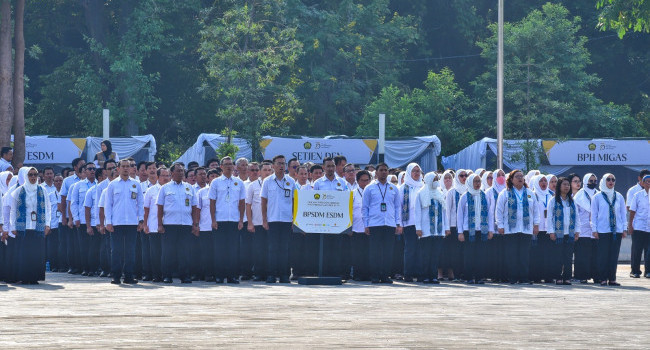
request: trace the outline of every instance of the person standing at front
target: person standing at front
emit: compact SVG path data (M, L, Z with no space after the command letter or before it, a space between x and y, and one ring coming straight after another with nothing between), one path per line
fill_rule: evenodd
M131 166L129 160L120 160L119 165L119 177L111 182L106 189L104 210L106 229L110 234L111 246L111 262L112 284L121 284L120 278L124 272L124 283L136 285L137 281L133 276L135 263L137 231L142 228L144 216L143 196L140 183L136 180L129 177Z
M574 242L578 240L580 236L580 217L573 199L572 186L572 182L568 178L560 177L556 186L556 192L554 196L548 203L547 209L546 228L550 239L555 245L553 248L551 266L554 272L556 284L561 285L571 285L572 269L574 246Z
M162 186L159 191L156 202L158 214L158 231L162 236L162 270L164 283L172 283L172 274L174 270L174 254L178 259L178 272L182 283L191 283L190 270L190 253L192 241L192 235L199 236L199 226L196 209L197 203L197 198L194 188L190 184L183 181L184 173L184 166L180 163L176 163L171 166L172 181Z
M239 251L240 243L239 232L243 227L246 190L242 180L233 175L234 164L231 157L223 157L221 163L222 175L212 181L209 192L212 227L216 232L214 242L215 272L215 283L222 283L227 279L228 283L239 284Z
M364 189L363 194L362 212L364 223L364 233L370 236L370 249L369 258L371 279L371 283L393 283L389 277L392 263L394 236L402 234L401 219L401 205L399 193L397 186L387 183L388 165L380 162L377 166L376 174L377 180Z

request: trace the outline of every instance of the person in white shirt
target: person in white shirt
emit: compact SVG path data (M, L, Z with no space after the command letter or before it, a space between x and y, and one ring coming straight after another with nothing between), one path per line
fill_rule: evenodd
M583 178L583 187L576 195L574 199L580 219L581 224L579 238L575 245L575 266L574 277L582 283L587 283L589 279L593 279L594 283L598 283L596 264L597 246L597 240L593 236L591 226L591 203L593 199L597 194L598 178L592 173L588 173Z
M344 178L344 168L347 164L347 160L345 156L339 154L339 155L333 157L333 158L335 165L335 171L336 175L340 178Z
M137 233L143 226L144 209L143 204L143 196L139 181L129 178L129 173L132 168L129 160L119 160L119 177L109 183L105 191L105 209L104 207L106 230L110 233L111 245L111 264L112 284L121 284L120 278L124 272L124 284L136 284L137 282L133 275L135 262Z
M421 264L419 260L418 239L415 226L415 217L414 213L416 209L415 204L416 195L423 185L421 168L415 163L410 163L406 169L405 181L403 185L399 187L399 191L401 204L401 217L402 221L404 245L403 258L403 274L405 282L413 282L414 278L418 278L420 273L419 269Z
M463 194L467 192L468 186L466 182L469 173L463 169L459 169L456 174L453 180L453 187L448 190L446 194L446 206L445 211L448 217L448 221L450 226L451 234L444 239L443 250L441 260L441 267L448 270L448 278L456 282L460 282L463 268L463 247L458 240L457 213L457 209L460 198Z
M288 175L296 181L298 180L298 168L300 167L300 163L298 159L296 158L291 158L288 162L287 166L288 174Z
M273 163L274 173L263 181L260 195L261 199L262 225L268 232L267 236L268 242L268 269L266 283L275 283L278 276L280 283L290 283L289 246L292 222L293 220L293 199L295 186L295 182L292 178L285 174L285 156L278 155L273 158Z
M43 173L44 183L40 185L45 189L49 197L51 207L51 213L50 234L45 237L46 245L46 258L50 265L50 271L57 272L63 268L62 260L59 256L59 224L60 214L58 211L58 205L59 195L54 183L54 171L52 167L48 166L43 169Z
M27 182L27 173L29 168L22 166L16 176L7 177L6 183L7 187L4 193L2 203L2 217L3 221L2 230L2 241L4 244L4 258L3 273L4 281L8 283L18 282L17 278L19 262L18 263L19 240L14 233L10 219L11 215L11 205L13 201L12 196L13 191Z
M83 179L81 176L83 176L81 169L85 164L85 161L81 158L75 158L71 164L74 170L74 174L70 175L63 180L62 186L60 191L61 197L59 205L59 211L62 217L62 221L60 227L60 240L64 241L65 255L67 258L69 268L68 273L71 274L79 274L82 272L78 255L78 246L75 234L76 230L73 229L73 220L69 213L69 209L70 199L67 197L72 194L70 191L72 186Z
M540 220L539 233L532 237L532 243L530 251L530 260L529 275L531 280L535 283L541 283L543 280L549 283L556 279L555 263L557 259L554 256L555 250L554 243L550 240L546 225L549 209L550 211L549 202L554 196L548 188L548 182L546 176L542 175L535 175L530 181L530 187L533 191L537 200L538 210L540 214Z
M99 259L101 271L99 277L111 277L111 256L110 237L105 228L105 217L104 213L105 205L105 194L108 184L117 177L117 163L112 159L107 159L104 163L103 168L106 179L100 183L95 188L95 198L97 201L96 210L99 224L97 228L101 238Z
M365 228L363 222L362 205L363 207L363 192L366 187L371 181L371 175L367 170L363 170L356 173L356 177L355 182L358 186L353 191L353 213L352 236L352 256L353 276L355 281L366 281L370 280L369 251L369 238L365 233Z
M151 244L149 240L151 236L141 231L138 235L140 244L139 246L140 260L136 261L141 263L141 272L143 281L151 281L152 277L151 248ZM147 180L141 183L143 194L145 195L149 188L157 184L157 170L155 162L146 162L145 167L147 175ZM136 253L136 260L138 256Z
M492 282L497 282L506 281L507 277L505 259L503 236L496 233L488 243L488 275ZM500 192L506 188L505 172L501 169L497 169L492 172L493 180L492 184L489 188L485 190L490 208L494 211L496 210L496 203ZM494 215L495 219L495 228L496 226L496 215Z
M87 163L80 169L83 174L84 179L73 185L71 189L71 194L68 198L71 200L70 209L74 225L74 229L76 232L79 257L82 269L81 276L94 276L96 271L92 271L88 263L89 257L89 251L90 237L87 232L87 227L84 203L86 194L92 187L96 185L95 176L96 167L94 163Z
M174 163L171 168L172 181L161 186L156 200L158 215L158 232L162 237L162 270L164 283L172 283L172 275L175 270L174 261L178 261L177 270L182 284L192 283L190 272L191 235L199 236L199 222L196 207L198 203L197 197L193 187L188 183L183 181L185 171L182 163Z
M246 190L242 180L233 175L234 164L231 157L224 157L221 161L222 175L211 182L209 191L212 226L215 231L215 243L214 247L215 253L215 283L222 283L227 279L228 283L239 284L239 266L238 262L240 242L239 231L243 226Z
M297 175L296 184L297 189L311 189L311 186L309 182L308 177L309 172L307 167L304 165L300 165L297 170Z
M245 281L253 279L253 233L249 232L247 227L249 218L246 211L246 207L244 205L244 210L243 227L239 231L240 242L238 274L240 276L240 280ZM246 195L248 187L250 186L252 177L248 170L250 166L246 158L240 158L240 164L244 164L247 166L240 165L241 171L238 172L244 178L237 176L242 180L246 190L244 195ZM257 179L259 174L255 174L255 179Z
M313 188L313 184L319 179L323 176L323 168L320 164L316 164L310 167L310 171L312 190Z
M554 243L555 257L551 263L553 268L557 285L571 285L574 242L579 240L581 224L579 215L573 197L571 179L564 177L560 177L557 183L555 196L548 202L546 221L546 227L550 240Z
M260 165L252 166L253 162L249 167L249 173L254 173L256 167L260 176L247 187L246 207L248 219L247 230L254 232L253 236L254 264L254 272L253 281L265 281L267 277L268 265L268 232L263 226L261 206L261 192L263 181L273 173L272 165L271 161L263 161ZM305 251L300 250L301 253Z
M364 233L370 236L370 249L369 258L371 278L371 283L392 283L390 276L393 255L394 235L402 235L401 218L401 202L397 186L387 183L388 171L388 165L384 163L378 163L376 172L377 180L366 187L363 192L362 214L364 222Z
M9 171L13 172L13 167L11 163L12 162L13 154L13 148L9 147L4 146L6 147L2 147L0 155L0 172Z
M440 188L439 176L434 172L430 172L425 175L424 180L425 185L418 191L415 206L415 219L416 233L419 238L420 249L422 258L421 273L423 283L428 284L440 284L441 271L438 268L444 236L451 234L445 211L445 198L443 193Z
M638 181L635 185L628 189L626 196L626 208L630 214L630 208L636 194L637 193L643 190L643 186L642 181L643 177L650 174L650 170L646 169L642 169L639 173L638 177ZM637 244L638 240L634 239L633 231L629 230L632 235L631 254L632 255L630 263L631 267L630 277L635 278L640 277L640 272L635 266L634 262L637 258L633 255L640 250L638 249L643 249L646 247L638 247Z
M639 278L641 274L640 266L642 252L645 258L644 263L645 278L650 278L650 200L648 195L650 188L650 174L643 177L641 183L643 189L634 195L629 206L628 232L632 233L633 248L631 252L631 257L632 273L634 278Z
M38 280L45 280L45 236L49 235L51 218L51 208L49 197L44 188L38 185L38 170L32 166L27 173L27 181L12 192L10 197L11 205L10 221L13 234L19 239L18 250L18 270L17 279L24 284L38 284Z
M356 176L357 170L355 169L355 165L351 163L347 163L343 168L344 177L347 183L349 190L353 191L353 190L357 188Z
M504 236L506 260L508 271L508 278L511 284L519 283L530 284L529 273L530 244L532 236L538 235L540 219L538 204L533 192L526 188L524 181L524 176L521 170L516 169L510 172L506 184L506 189L499 194L496 206L496 220L499 234Z
M197 195L197 210L199 210L199 233L201 270L200 274L206 282L215 282L215 274L214 239L215 241L214 233L212 229L212 224L210 212L209 186L206 186L198 190ZM216 169L209 169L207 172L207 183L210 183L219 176ZM199 172L197 168L197 173Z
M598 240L597 259L598 274L601 285L620 286L616 279L616 273L621 242L621 239L627 236L627 225L625 205L623 196L614 190L616 179L613 174L607 173L601 178L600 185L600 193L593 198L591 206L591 224L594 235Z
M168 168L162 166L156 170L157 183L148 189L144 196L144 226L143 230L144 234L148 236L151 267L151 278L152 282L163 282L162 273L162 243L161 234L158 233L158 211L156 203L161 186L167 184L171 179L171 175Z
M87 248L87 268L88 276L95 276L100 273L100 259L102 238L98 229L99 225L98 208L98 197L96 187L98 187L100 183L104 181L103 169L99 168L95 170L94 177L97 183L86 192L82 206L83 215L85 223L85 232L83 232L84 228L80 228L80 233L85 233L86 234ZM94 162L88 164L94 166Z
M493 210L489 206L487 199L487 195L481 190L481 177L477 174L473 174L468 177L468 191L460 197L457 212L458 239L464 247L464 276L468 284L484 284L484 279L486 272L485 266L487 262L486 258L487 252L487 241L492 238L494 231L494 225Z

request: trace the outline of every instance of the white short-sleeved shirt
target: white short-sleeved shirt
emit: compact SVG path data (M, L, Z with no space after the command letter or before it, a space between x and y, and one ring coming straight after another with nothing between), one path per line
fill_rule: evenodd
M123 180L120 176L114 180L110 182L106 190L105 207L105 225L137 225L139 221L143 220L144 213L144 197L139 182L133 179Z
M353 218L352 231L355 232L361 233L365 231L365 228L363 222L362 208L363 204L363 190L357 186L353 191Z
M148 216L146 219L147 225L150 233L156 233L158 230L158 208L156 202L161 186L160 184L155 184L147 189L144 198L144 208L149 208Z
M295 185L295 181L285 173L283 179L278 179L275 173L264 180L260 196L267 199L267 222L293 222L293 200Z
M633 221L633 229L646 232L650 232L650 199L648 193L644 189L635 193L632 199L628 204L630 205L630 211L634 211L635 215Z
M189 183L183 182L178 183L173 180L160 188L156 202L157 205L163 205L163 225L182 225L191 226L193 221L192 216L192 210L198 203L196 194L194 189Z
M261 207L261 198L262 180L258 178L258 179L253 181L249 184L247 189L246 204L251 206L252 218L249 218L254 226L258 226L263 224L262 214Z
M222 174L221 176L213 180L210 185L209 196L210 200L215 200L216 204L215 221L220 222L239 222L240 218L239 203L240 200L245 200L246 194L245 184L238 177L232 176L229 178Z
M205 187L197 191L197 207L200 211L199 230L204 232L212 230L212 222L211 217L210 208L209 187Z

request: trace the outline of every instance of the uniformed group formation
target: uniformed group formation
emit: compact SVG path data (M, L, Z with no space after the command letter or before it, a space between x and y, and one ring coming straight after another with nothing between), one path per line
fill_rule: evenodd
M645 254L645 277L650 278L648 251L650 239L650 171L641 171L638 184L627 192L628 222L625 198L614 189L616 178L608 173L599 178L593 173L558 178L532 171L525 175L520 171L452 170L424 174L414 162L401 172L382 163L361 169L340 156L324 159L323 164L300 164L298 160L278 156L260 163L228 158L210 160L203 168L197 163L166 165L118 158L105 140L93 164L77 158L60 176L51 168L21 167L14 177L4 150L0 164L0 176L2 239L0 250L0 278L9 283L35 284L45 279L46 264L54 272L109 277L112 284L135 284L139 280L170 283L177 277L183 283L201 281L236 284L241 280L289 283L299 277L319 274L319 235L292 232L294 189L353 191L353 219L352 234L324 235L322 275L387 284L395 279L437 284L444 280L471 283L540 283L571 284L571 280L614 286L621 239L633 231L632 277L640 277L641 254Z

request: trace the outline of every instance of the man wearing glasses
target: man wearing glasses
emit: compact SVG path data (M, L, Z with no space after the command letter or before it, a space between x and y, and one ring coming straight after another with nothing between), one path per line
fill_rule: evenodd
M300 167L300 162L295 158L291 158L288 162L288 175L295 181L299 180L298 179L298 174L297 176L298 170L299 165Z

